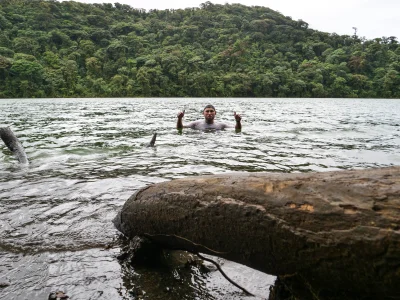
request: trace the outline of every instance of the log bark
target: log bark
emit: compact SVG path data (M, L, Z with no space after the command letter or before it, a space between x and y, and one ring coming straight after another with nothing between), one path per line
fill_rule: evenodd
M400 296L400 166L376 169L297 174L255 173L238 173L184 178L156 184L144 188L129 198L114 221L117 228L128 237L145 236L169 248L201 252L220 256L289 281L300 281L315 296L326 294L376 297L380 299Z

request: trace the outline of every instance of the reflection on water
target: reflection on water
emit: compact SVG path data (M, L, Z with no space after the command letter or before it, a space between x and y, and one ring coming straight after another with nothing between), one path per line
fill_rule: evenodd
M182 270L175 267L154 270L129 266L117 259L121 245L111 221L128 197L140 188L150 184L187 176L233 172L308 172L400 165L400 104L399 100L313 99L51 99L17 100L0 100L0 127L9 126L20 139L30 160L30 166L20 166L2 142L0 149L0 299L45 299L51 290L63 289L72 299L136 299L140 296L154 299L245 299L243 293L231 285L215 270L205 273L196 267ZM186 107L185 123L201 117L200 110L210 102L216 106L218 120L234 123L233 110L243 116L243 128L241 133L235 133L234 129L216 132L201 132L188 129L180 133L175 129L177 112ZM272 277L230 262L222 261L224 267L229 275L249 290L263 297L268 297L268 285L274 281ZM158 133L156 147L146 148L154 132Z

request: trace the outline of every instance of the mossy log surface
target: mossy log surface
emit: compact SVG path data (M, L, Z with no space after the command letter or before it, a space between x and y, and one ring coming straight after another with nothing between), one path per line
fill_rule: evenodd
M400 298L400 166L376 169L294 174L258 173L238 173L184 178L151 185L139 191L129 198L114 221L117 228L128 237L146 236L166 247L214 254L281 278L300 277L315 295L328 291L338 291L348 295L388 297Z

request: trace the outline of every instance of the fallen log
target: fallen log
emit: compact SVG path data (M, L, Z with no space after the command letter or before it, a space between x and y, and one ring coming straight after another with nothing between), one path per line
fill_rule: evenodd
M0 128L0 137L3 141L5 144L18 160L20 163L24 164L28 164L29 162L26 154L22 145L18 139L14 134L12 130L8 127L2 127L4 128Z
M294 286L293 280L307 288L315 298L325 294L353 297L399 298L400 292L400 166L376 169L294 174L256 173L238 173L184 178L151 185L139 191L129 198L114 221L117 228L128 237L145 236L166 247L216 255L245 265L269 274L275 275Z

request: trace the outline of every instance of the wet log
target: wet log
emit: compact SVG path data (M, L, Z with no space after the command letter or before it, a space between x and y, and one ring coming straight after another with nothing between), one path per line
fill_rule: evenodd
M294 174L260 173L238 173L184 178L148 186L129 198L114 221L117 228L128 237L145 236L169 248L201 252L219 256L276 276L282 281L301 283L313 296L323 299L322 295L339 295L343 299L347 296L351 298L374 297L381 299L400 296L400 166L375 169Z
M29 163L28 158L22 145L11 129L8 127L3 127L1 128L0 129L0 137L8 148L12 152L19 162L23 164L27 164Z

